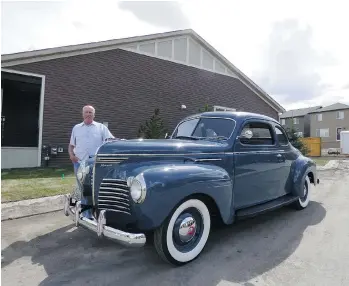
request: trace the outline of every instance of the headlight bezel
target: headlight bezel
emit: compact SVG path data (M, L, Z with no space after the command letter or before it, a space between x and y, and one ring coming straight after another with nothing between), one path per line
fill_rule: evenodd
M143 203L146 197L147 191L147 189L143 174L143 172L135 177L130 177L127 179L127 183L130 189L130 193L131 197L134 202L134 203L139 204ZM140 193L139 197L138 199L133 196L134 191L135 192L139 192L139 190L135 189L136 188L140 188Z

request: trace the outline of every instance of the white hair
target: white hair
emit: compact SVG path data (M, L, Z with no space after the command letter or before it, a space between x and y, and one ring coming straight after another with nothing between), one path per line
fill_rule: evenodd
M85 108L91 108L93 112L94 115L95 113L95 108L94 107L90 105L87 105L83 107L82 111L84 111Z

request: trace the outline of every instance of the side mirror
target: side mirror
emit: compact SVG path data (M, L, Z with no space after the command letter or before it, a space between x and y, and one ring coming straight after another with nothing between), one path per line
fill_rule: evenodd
M170 137L167 132L165 135L165 139L169 139Z

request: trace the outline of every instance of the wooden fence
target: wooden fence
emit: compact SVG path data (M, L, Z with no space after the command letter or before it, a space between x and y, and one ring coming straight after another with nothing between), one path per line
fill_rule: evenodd
M321 155L321 138L319 137L307 137L305 138L300 138L305 145L306 145L309 152L307 155L311 157L320 157Z

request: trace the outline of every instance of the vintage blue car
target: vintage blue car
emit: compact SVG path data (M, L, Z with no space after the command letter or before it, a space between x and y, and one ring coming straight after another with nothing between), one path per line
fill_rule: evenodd
M64 215L71 216L76 225L84 227L100 236L104 236L129 246L143 246L146 242L146 238L152 238L156 250L164 260L175 265L181 265L196 259L204 248L208 239L213 219L218 219L220 223L231 224L238 219L252 216L290 204L300 211L308 206L311 193L311 186L319 183L316 171L316 164L291 145L283 128L277 121L269 117L258 114L243 112L206 112L185 118L179 123L170 137L165 139L147 140L139 139L107 142L100 147L95 157L82 164L77 172L78 192L73 195L67 195L64 207ZM93 217L89 218L83 215L88 209L92 210ZM87 198L87 203L81 204L80 196Z

